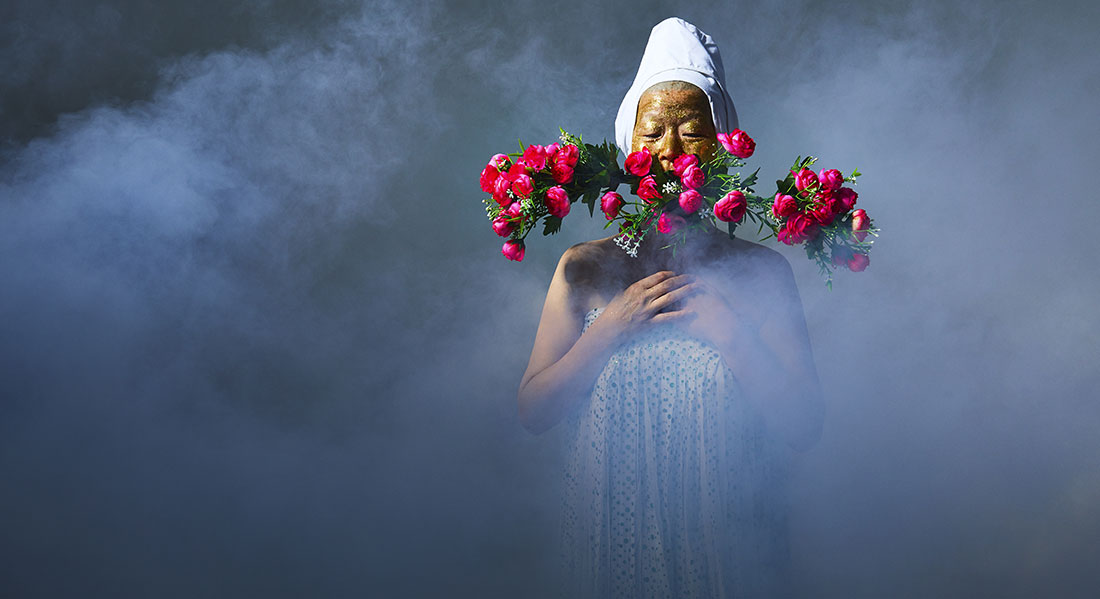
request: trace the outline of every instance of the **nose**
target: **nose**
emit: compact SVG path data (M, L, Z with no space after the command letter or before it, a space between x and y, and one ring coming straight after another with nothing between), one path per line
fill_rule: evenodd
M673 169L674 160L683 153L683 144L677 131L669 131L660 139L655 153L663 168L667 171Z

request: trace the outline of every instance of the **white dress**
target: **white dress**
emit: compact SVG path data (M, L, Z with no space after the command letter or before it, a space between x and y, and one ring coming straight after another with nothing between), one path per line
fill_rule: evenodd
M561 539L563 574L569 597L631 598L704 598L781 596L787 545L783 485L785 478L784 453L767 434L760 416L743 400L737 382L715 347L690 336L674 325L662 325L638 336L618 349L597 379L590 402L583 402L569 417L563 491ZM584 332L596 320L602 308L586 314Z

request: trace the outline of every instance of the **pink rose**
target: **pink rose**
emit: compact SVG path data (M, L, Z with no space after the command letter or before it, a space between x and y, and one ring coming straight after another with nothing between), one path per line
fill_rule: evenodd
M798 207L797 202L792 196L783 194L777 193L774 201L772 210L774 215L778 218L786 218L798 212Z
M862 272L869 266L869 258L866 254L856 253L848 260L847 267L853 272Z
M507 178L506 174L501 174L496 180L494 184L493 197L501 206L505 206L511 203L512 199L509 197L508 193L513 183Z
M681 180L684 187L691 189L696 189L702 186L705 180L705 176L702 170L696 166L687 166L684 170Z
M835 196L843 208L843 213L847 213L853 209L857 201L858 195L852 188L842 187L835 192Z
M533 190L533 184L531 178L525 174L521 174L516 177L512 185L512 192L521 197L529 197Z
M870 220L866 213L863 209L857 209L852 214L852 221L851 223L855 238L859 241L864 241L867 236L866 230L870 228Z
M522 206L520 202L513 202L501 212L501 216L511 220L522 219Z
M527 168L525 163L521 160L515 163L511 166L507 172L509 179L513 181L520 175L527 174Z
M788 245L792 245L803 242L809 239L816 233L817 227L816 221L809 216L803 213L797 213L790 217L782 228L781 227L777 235L779 241Z
M496 166L489 164L482 170L480 177L480 186L482 190L487 193L493 193L496 180L501 176L499 170Z
M509 158L504 154L495 154L491 159L488 164L495 167L499 170L503 166L508 164Z
M575 167L579 158L579 150L577 146L571 144L560 147L554 158L555 162L564 164L570 167Z
M644 147L639 151L630 153L625 161L625 169L630 173L636 176L643 177L650 172L652 164L652 155L648 148Z
M567 184L572 181L574 174L574 168L563 162L554 162L551 166L551 173L556 183Z
M835 214L831 205L827 203L825 204L820 204L809 212L809 216L820 225L827 227L834 221Z
M651 203L662 198L661 192L657 189L657 185L655 179L652 175L648 175L641 180L638 187L637 194L640 198L651 202Z
M799 191L804 191L808 188L812 187L818 183L816 174L808 168L803 168L795 174L795 185Z
M547 158L547 162L552 162L555 160L557 153L560 148L560 144L555 142L545 147L545 151Z
M509 240L502 246L502 254L510 260L517 261L522 261L524 257L525 249L524 243L520 240Z
M717 219L726 222L740 222L744 217L747 207L747 202L743 193L737 189L729 193L716 203L714 207L714 213Z
M686 221L680 216L666 213L662 213L657 222L657 231L664 234L668 234L676 232L686 224Z
M703 199L701 194L697 191L693 189L688 189L681 193L678 199L680 207L688 214L694 213L700 208Z
M727 151L737 157L742 159L750 157L754 153L756 142L743 131L739 129L735 129L732 133L717 133L718 140Z
M531 144L525 150L522 159L525 165L537 173L545 168L547 160L546 151L544 146Z
M693 154L683 154L674 159L674 172L678 177L682 177L686 168L690 166L698 166L699 160L697 156Z
M817 179L823 191L830 192L838 189L844 184L844 178L838 169L822 169L818 175Z
M492 227L495 233L502 237L508 237L515 230L515 224L504 218L499 216L492 221Z
M828 208L829 212L833 215L834 219L847 213L847 211L835 192L819 192L816 196L819 203Z
M602 196L600 204L602 210L608 220L612 220L618 215L620 210L625 204L621 195L613 191L609 191Z
M568 214L570 210L570 204L568 196L564 189L559 186L555 186L547 190L546 195L546 205L551 215L562 218Z

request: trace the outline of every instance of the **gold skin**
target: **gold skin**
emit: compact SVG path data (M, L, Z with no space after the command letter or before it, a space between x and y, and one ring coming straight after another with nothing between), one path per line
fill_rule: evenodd
M673 85L658 84L647 89L639 100L637 115L632 137L632 151L640 151L643 147L648 148L666 172L672 170L674 159L682 154L697 154L704 163L712 159L717 151L718 143L708 99L701 89L689 84L674 85L680 82L672 82Z

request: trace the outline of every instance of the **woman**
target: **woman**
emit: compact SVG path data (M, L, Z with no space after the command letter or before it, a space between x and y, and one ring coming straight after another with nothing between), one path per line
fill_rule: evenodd
M803 314L790 267L778 252L714 231L694 236L673 254L656 233L644 239L634 259L608 238L576 245L563 254L550 285L529 364L518 393L520 420L532 432L542 432L568 419L570 445L564 482L563 552L574 585L569 596L628 597L726 597L774 593L786 546L781 500L782 463L779 443L802 450L817 442L823 411ZM736 128L736 114L725 88L721 58L710 37L680 19L668 19L654 28L637 76L616 121L617 140L626 152L647 148L667 171L684 152L710 159L718 147L716 131Z

